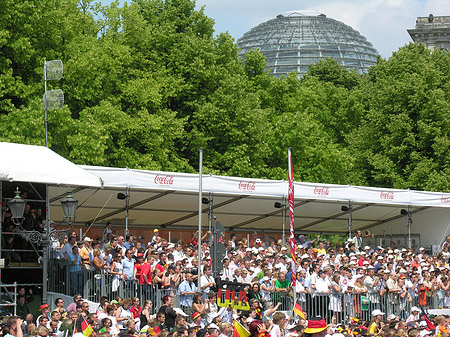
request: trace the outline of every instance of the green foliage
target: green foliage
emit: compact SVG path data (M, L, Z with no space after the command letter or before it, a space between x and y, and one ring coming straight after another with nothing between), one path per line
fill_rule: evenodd
M265 60L259 51L250 51L243 62L238 59L235 41L227 32L214 35L214 22L190 0L135 0L121 7L119 0L106 7L84 0L37 0L21 1L5 0L0 20L0 140L43 145L45 137L42 101L43 89L42 71L44 60L61 59L64 64L64 79L48 82L49 89L60 88L65 92L64 109L49 112L49 143L51 148L70 160L80 164L112 166L171 171L194 172L198 169L198 148L204 147L204 171L208 173L259 178L287 179L287 148L291 146L296 180L319 182L450 191L449 161L450 65L449 54L438 51L431 53L422 46L411 44L401 48L388 60L380 59L367 75L344 69L330 58L311 67L300 81L295 73L283 78L269 77Z

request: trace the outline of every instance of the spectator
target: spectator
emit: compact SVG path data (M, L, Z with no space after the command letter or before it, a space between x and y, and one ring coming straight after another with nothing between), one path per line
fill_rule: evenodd
M132 300L128 298L127 298L123 300L122 305L117 308L115 312L115 316L118 328L122 333L127 327L123 324L130 319L132 319L132 313L130 312L130 308L132 304Z
M177 314L172 307L173 302L172 301L172 296L168 295L165 295L162 299L163 304L160 308L158 312L164 314L165 316L165 323L164 321L165 326L170 330L168 331L172 331L175 326L175 319L177 316Z
M204 268L204 273L201 277L200 279L201 285L202 297L204 300L208 298L208 295L214 288L216 284L214 279L211 275L211 269L209 266Z
M81 279L82 275L81 266L81 258L79 254L79 249L76 245L72 247L72 252L68 255L69 263L68 271L69 273L70 287L72 295L81 292Z
M24 296L19 296L17 299L16 313L21 319L25 320L27 315L30 311L26 302L26 300Z
M86 236L84 239L84 245L80 250L80 254L81 260L83 265L86 270L90 270L90 264L89 255L92 250L92 246L91 248L92 243L92 239Z
M193 299L194 295L197 291L197 287L195 285L192 281L192 274L188 272L185 276L185 280L181 283L178 289L178 294L180 297L180 301L181 309L189 316L187 317L192 317L193 311L192 307L193 303Z
M146 325L147 325L150 320L150 316L152 307L152 303L151 300L146 300L144 303L144 305L142 311L140 315L140 323L141 327L144 327Z
M123 271L122 257L122 253L121 250L120 250L113 259L110 270L110 274L114 276L112 282L112 290L113 294L117 292L123 280L126 280L126 276Z
M273 326L271 330L270 331L270 336L273 337L282 337L286 322L286 317L284 313L280 312L276 312L273 316Z

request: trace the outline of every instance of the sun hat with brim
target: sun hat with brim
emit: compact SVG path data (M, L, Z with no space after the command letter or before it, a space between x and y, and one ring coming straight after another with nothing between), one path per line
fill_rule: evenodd
M415 306L414 306L410 309L411 313L413 312L416 312L421 313L421 309Z
M39 311L43 311L42 310L49 307L49 305L47 304L43 304L39 307Z
M324 319L321 317L315 317L308 320L307 328L304 331L304 333L310 333L310 334L314 333L318 333L323 331L328 328L328 325L326 323L325 319Z
M380 315L384 315L386 313L384 313L380 310L378 309L376 309L372 311L371 316L374 316L372 317Z

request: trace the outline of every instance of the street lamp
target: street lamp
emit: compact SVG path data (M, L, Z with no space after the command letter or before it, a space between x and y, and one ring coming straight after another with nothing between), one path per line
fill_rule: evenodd
M12 215L13 222L16 224L20 224L21 225L23 220L23 216L26 204L26 201L19 196L21 192L17 186L15 193L15 197L11 199L8 203L8 205L11 211Z
M78 206L78 200L74 199L72 196L72 192L70 187L68 187L67 194L67 196L62 200L61 201L62 209L63 207L64 218L69 220L69 223L72 218L75 220L76 211Z

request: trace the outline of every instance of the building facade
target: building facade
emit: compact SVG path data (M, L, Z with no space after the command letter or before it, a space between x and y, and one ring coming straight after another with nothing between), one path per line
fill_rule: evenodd
M415 29L411 29L407 30L413 41L417 43L425 43L426 47L431 50L438 49L450 51L450 16L434 16L431 14L427 17L418 17L416 21Z

